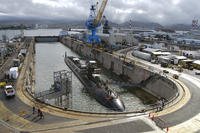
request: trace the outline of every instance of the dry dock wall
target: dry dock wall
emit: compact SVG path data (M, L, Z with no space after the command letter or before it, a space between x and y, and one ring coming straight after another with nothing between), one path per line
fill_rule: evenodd
M152 73L149 71L137 66L130 67L124 64L123 62L119 57L109 53L100 51L92 50L92 48L87 46L87 45L82 42L73 40L74 39L68 38L64 38L66 39L62 39L62 43L74 51L81 55L88 57L90 57L99 61L105 68L110 70L117 74L118 75L122 75L120 74L127 75L131 80L131 81L137 84L144 80L148 79L149 77Z
M72 38L66 37L61 40L62 43L77 53L84 56L92 58L97 60L101 63L103 67L112 71L118 75L125 75L130 78L131 82L135 83L133 84L138 84L147 80L147 82L144 89L148 92L158 97L162 97L166 99L168 99L178 92L177 88L175 87L172 81L171 83L169 79L155 80L150 80L153 74L153 73L139 66L135 65L130 66L125 64L122 58L121 60L120 57L114 54L110 54L110 53L98 50L95 50L83 42L76 40ZM167 83L165 82L166 80L167 82Z
M143 86L142 88L146 91L152 94L157 97L164 98L168 100L172 99L177 96L178 92L178 90L175 84L170 80L163 76L157 75L153 75L155 76L148 77L150 78L146 80L142 86Z

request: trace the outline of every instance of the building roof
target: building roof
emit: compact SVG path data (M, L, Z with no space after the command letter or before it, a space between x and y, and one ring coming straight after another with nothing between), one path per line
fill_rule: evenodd
M82 34L82 33L75 31L67 31L66 33L69 35L74 35L77 34L75 35L81 34Z
M159 59L171 60L172 59L168 56L158 56Z
M27 37L44 36L59 36L61 31L63 30L61 29L37 29L35 30L24 30L24 36Z
M188 58L184 56L173 55L172 58L180 60L186 60Z
M183 62L193 62L193 60L189 59L185 59L187 60L183 60Z
M146 48L142 50L149 53L151 53L161 51L161 49L156 49L150 48Z
M74 61L79 61L79 58L75 58L77 57L73 58Z
M27 49L22 49L21 48L20 53L26 54L27 53Z
M12 85L6 85L5 87L6 89L11 88L13 88Z
M90 63L96 63L96 61L92 60L90 61L88 62Z
M98 36L103 37L109 37L111 35L102 33L97 33Z
M171 53L169 52L165 52L159 51L157 52L153 52L154 55L171 55Z
M11 67L10 69L10 73L12 71L14 71L18 72L18 67Z
M20 61L20 59L13 59L13 61Z
M199 65L200 65L200 60L196 60L192 63Z

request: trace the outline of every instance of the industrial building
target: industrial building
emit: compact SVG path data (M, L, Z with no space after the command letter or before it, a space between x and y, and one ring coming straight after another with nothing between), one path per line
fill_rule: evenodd
M132 54L134 56L147 61L151 61L151 55L152 54L143 52L136 50L134 50Z
M161 65L163 63L166 64L171 64L172 61L170 56L158 56L158 61Z
M182 67L183 68L192 70L193 68L193 60L187 59L185 60L181 60L179 63Z
M200 60L197 60L193 62L193 67L196 69L200 70Z
M171 62L175 65L177 65L181 62L179 61L185 60L188 58L184 56L173 55L172 54L171 59L173 62Z

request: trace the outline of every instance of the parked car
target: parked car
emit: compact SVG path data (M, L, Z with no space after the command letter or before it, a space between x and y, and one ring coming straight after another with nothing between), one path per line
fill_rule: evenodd
M6 97L11 97L15 96L15 90L12 85L6 85L4 90Z
M200 72L195 72L195 75L200 75Z
M165 70L163 70L163 73L169 73L169 71Z

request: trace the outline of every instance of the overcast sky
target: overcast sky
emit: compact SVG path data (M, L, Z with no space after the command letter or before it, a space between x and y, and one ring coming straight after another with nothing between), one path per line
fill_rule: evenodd
M193 18L200 19L200 0L108 0L108 4L104 13L109 20L117 23L121 23L128 20L141 21L146 21L157 22L161 24L185 23L190 24ZM32 17L57 19L62 18L62 19L77 20L85 20L89 14L89 7L92 0L0 0L0 19L6 16Z

